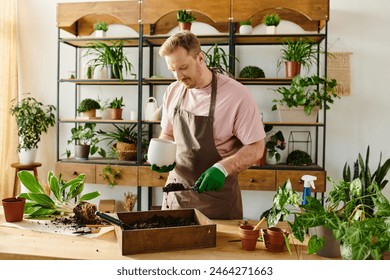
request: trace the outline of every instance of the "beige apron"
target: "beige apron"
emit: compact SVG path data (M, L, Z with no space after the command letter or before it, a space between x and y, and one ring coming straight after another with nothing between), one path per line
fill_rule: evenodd
M209 116L196 116L188 112L183 110L181 105L186 93L184 86L175 108L173 120L173 131L175 140L177 144L176 168L170 172L166 184L173 183L182 183L187 190L163 193L162 210L169 210L187 208L196 208L211 219L242 219L243 215L241 193L238 184L237 176L228 176L221 191L209 191L201 193L195 192L190 189L203 172L222 159L217 150L214 143L213 130L213 124L216 101L217 89L217 82L216 75L213 71L211 98Z

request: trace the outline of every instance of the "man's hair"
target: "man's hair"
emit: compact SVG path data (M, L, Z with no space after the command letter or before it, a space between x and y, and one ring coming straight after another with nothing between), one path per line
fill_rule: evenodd
M197 37L192 33L188 31L181 31L169 37L162 45L159 51L160 56L164 56L168 55L173 52L173 51L179 47L182 47L187 50L188 53L194 57L195 57L201 52L201 48L200 43Z

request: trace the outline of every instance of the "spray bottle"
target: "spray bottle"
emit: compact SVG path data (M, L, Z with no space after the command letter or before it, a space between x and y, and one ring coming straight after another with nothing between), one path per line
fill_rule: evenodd
M311 196L311 186L314 190L315 189L314 180L318 179L317 178L317 177L310 175L305 175L301 178L304 182L304 186L302 200L303 198L302 205L306 205L308 202L306 198L306 197Z

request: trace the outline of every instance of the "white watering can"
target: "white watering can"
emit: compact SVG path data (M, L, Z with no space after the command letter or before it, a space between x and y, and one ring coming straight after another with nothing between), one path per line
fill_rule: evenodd
M154 97L150 97L146 100L145 111L145 120L148 121L159 121L162 108L162 105L159 107L158 108L157 101Z

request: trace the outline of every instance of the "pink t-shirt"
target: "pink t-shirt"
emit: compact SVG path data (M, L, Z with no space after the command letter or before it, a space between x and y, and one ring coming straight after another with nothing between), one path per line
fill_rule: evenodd
M251 144L265 138L265 133L258 108L256 103L248 89L240 83L222 74L217 74L217 91L216 106L214 116L214 140L218 151L222 158L229 156L237 151L233 148L234 140L234 136L240 140L245 145ZM205 88L201 89L188 89L182 104L182 109L199 116L208 116L210 103L211 91L211 84ZM180 82L175 82L168 86L164 96L162 118L161 124L162 128L162 132L173 137L173 118L174 110L181 92L184 87Z

